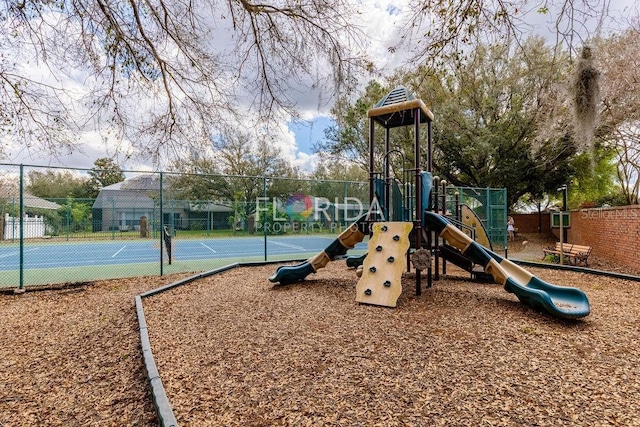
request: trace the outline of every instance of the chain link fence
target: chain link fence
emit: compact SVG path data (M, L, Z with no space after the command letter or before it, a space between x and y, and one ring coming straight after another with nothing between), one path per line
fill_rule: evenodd
M446 199L446 206L445 210L448 215L452 215L459 211L456 206L465 205L473 211L480 221L485 230L490 243L493 250L499 253L504 253L507 248L507 194L506 189L465 187L447 186L445 191ZM438 209L442 209L440 204Z
M306 180L271 177L256 177L124 171L125 179L98 189L90 187L93 170L53 168L23 165L0 164L0 287L13 287L80 282L102 279L203 271L234 262L304 259L322 250L346 227L369 208L368 182Z

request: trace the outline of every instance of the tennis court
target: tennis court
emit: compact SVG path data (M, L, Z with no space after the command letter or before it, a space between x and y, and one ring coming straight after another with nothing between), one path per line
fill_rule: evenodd
M60 283L151 274L158 275L161 268L165 274L185 271L202 271L233 262L296 259L304 258L322 250L334 240L336 236L270 236L266 239L261 237L174 239L172 243L172 262L169 266L166 251L161 255L159 240L124 240L101 242L27 242L23 249L23 280L25 285L51 283ZM15 286L19 285L20 249L16 243L0 247L0 286ZM361 243L355 249L366 249L366 243Z

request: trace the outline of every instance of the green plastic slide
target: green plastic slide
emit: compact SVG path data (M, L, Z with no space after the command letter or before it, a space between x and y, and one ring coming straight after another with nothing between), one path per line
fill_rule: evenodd
M555 317L570 319L575 319L586 317L590 312L590 306L586 294L578 288L558 286L545 282L514 263L501 257L477 243L443 217L433 212L424 211L423 222L426 226L435 231L451 245L459 249L463 255L484 268L485 272L493 276L495 282L503 285L505 290L515 294L522 303L535 309L544 311Z

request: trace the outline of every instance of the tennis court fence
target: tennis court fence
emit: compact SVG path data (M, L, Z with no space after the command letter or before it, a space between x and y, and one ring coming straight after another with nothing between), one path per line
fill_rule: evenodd
M321 250L360 214L368 209L369 189L367 182L300 179L261 176L238 176L139 171L108 171L9 164L0 164L0 287L15 287L91 281L105 279L202 271L236 261L269 261L306 258Z

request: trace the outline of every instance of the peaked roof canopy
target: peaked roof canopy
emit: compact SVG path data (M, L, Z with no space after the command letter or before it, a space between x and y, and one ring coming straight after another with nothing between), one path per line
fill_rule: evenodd
M414 124L414 111L420 108L420 122L423 123L433 120L433 114L426 106L422 100L418 99L403 86L398 86L381 99L374 107L367 112L367 116L371 118L386 128L390 128Z

